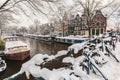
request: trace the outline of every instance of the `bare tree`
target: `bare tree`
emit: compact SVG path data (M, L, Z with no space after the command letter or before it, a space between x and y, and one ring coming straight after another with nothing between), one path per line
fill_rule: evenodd
M35 27L33 26L35 25L30 25L28 30L29 34L34 34L36 31Z
M108 7L113 4L115 0L110 0L110 1L108 0L108 3L104 5L101 3L105 1L103 0L73 0L75 4L72 6L71 6L68 8L64 5L59 2L63 0L5 0L1 6L0 4L0 14L4 12L8 12L13 13L18 15L19 13L20 12L16 10L19 10L25 14L25 15L29 17L31 15L27 14L27 13L25 9L24 7L23 9L23 5L29 9L31 10L34 15L38 15L42 14L48 17L49 21L55 22L53 21L60 21L58 22L62 25L58 26L62 29L61 27L63 26L63 16L65 12L68 14L72 12L78 12L78 11L82 12L82 10L84 10L87 20L88 27L90 26L90 22L92 18L95 11L99 9L102 10L107 7ZM118 8L118 7L114 9L108 17L114 13ZM53 9L55 8L58 10ZM49 11L46 11L47 10Z
M50 11L53 12L54 12L54 10L52 6L52 4L56 3L57 2L61 0L5 0L0 6L0 15L3 15L5 13L14 13L15 15L19 15L19 11L21 14L21 12L28 17L30 17L30 15L29 15L24 7L25 7L34 14L32 15L38 15L42 14L46 16L48 16L48 15ZM0 19L1 20L0 23L1 21L0 26L4 25L3 24L3 20L6 21L13 21L15 23L17 22L13 19L8 19L10 17L7 16L10 15L12 14L9 14L5 16L1 16ZM49 12L45 12L48 10L49 10ZM1 18L5 18L5 19L1 19ZM5 21L4 23L6 23ZM8 17L8 18L6 18L7 17Z
M49 9L53 11L53 7L52 9L51 4L52 2L53 4L61 0L7 0L1 5L0 6L0 12L8 11L11 12L15 13L13 8L19 8L20 9L26 14L24 10L21 6L21 4L26 6L27 7L31 9L31 8L38 12L39 13L41 13L47 16L47 12L46 14L45 12L42 8L46 9L45 8L45 6L43 4L45 3L50 6L48 6L49 8Z
M39 20L37 19L34 20L34 25L36 29L36 33L39 34L41 33L39 33L40 31L40 26L41 24Z
M89 29L90 27L90 23L94 13L96 10L102 10L106 8L111 6L115 1L116 0L109 0L108 3L103 5L103 4L105 0L83 0L85 1L81 0L76 0L76 5L81 6L83 9L84 14L86 17L86 22ZM110 15L107 16L109 17L117 10L119 6L115 8L110 14ZM90 36L90 31L89 34Z
M27 12L25 8L26 7L27 9L31 9L28 11L30 11L34 14L32 15L37 15L38 13L38 15L42 14L46 16L48 16L49 12L45 12L48 10L52 12L54 12L52 7L51 4L53 4L58 1L60 0L6 0L3 2L4 3L0 5L0 14L3 13L7 12L16 14L17 16L19 13L20 12L24 12L22 13L28 17L30 17L30 16ZM43 5L46 3L48 5Z
M120 22L116 22L115 25L116 30L119 32L120 30Z

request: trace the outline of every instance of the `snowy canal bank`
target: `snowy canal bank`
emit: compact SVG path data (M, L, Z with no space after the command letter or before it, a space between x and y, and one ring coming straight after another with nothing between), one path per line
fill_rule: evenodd
M19 72L13 75L8 78L7 78L3 80L13 79L17 76L25 72L27 79L30 79L30 74L37 80L39 80L41 78L44 80L120 80L120 76L119 78L120 73L119 70L120 64L119 59L120 61L120 43L119 41L115 42L115 50L113 45L109 43L108 39L110 40L111 38L105 38L103 39L96 42L98 43L94 44L93 43L89 44L84 43L80 44L75 44L69 47L68 50L59 51L56 55L51 55L51 56L43 54L44 55L40 54L35 55L32 59L24 63L21 68ZM50 65L54 64L55 61L56 65L58 64L61 64L62 66L58 68L56 68L48 69L51 67L45 65L49 64L52 60L54 62ZM84 55L80 55L76 56L75 55L79 54L81 53ZM80 50L80 53L77 52ZM62 59L61 57L62 55ZM81 50L82 49L84 50Z

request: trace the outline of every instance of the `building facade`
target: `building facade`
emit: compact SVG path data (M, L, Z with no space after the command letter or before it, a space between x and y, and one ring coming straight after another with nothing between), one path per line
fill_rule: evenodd
M74 15L70 15L70 18L68 22L68 35L74 35Z
M80 18L80 15L78 14L74 17L72 14L69 19L69 21L66 17L66 15L64 15L64 21L63 26L64 24L63 28L64 36L73 35L90 35L88 36L98 35L103 33L107 30L106 29L107 24L106 17L104 17L104 16L100 10L97 10L95 14L89 23L90 23L88 27L87 20L87 15L86 17L85 12Z
M106 31L107 21L105 16L104 18L104 16L100 10L97 10L95 15L93 17L91 21L90 28L90 35L92 36L93 35L97 35L102 34Z
M63 17L63 36L67 36L68 34L68 16L66 12L65 13Z
M85 22L86 21L84 15L83 17L83 14L81 18L79 15L78 13L74 18L70 19L68 27L68 34L71 35L88 35L88 28Z
M74 20L74 35L80 35L81 33L82 26L81 28L82 25L81 22L82 20L80 16L78 15L80 14L77 14Z

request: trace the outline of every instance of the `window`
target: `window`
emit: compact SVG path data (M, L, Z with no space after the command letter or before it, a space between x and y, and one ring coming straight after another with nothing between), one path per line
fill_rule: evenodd
M101 26L104 26L104 22L103 23L102 21Z
M81 30L81 27L79 25L79 30Z
M95 29L92 29L92 35L95 35Z
M95 23L92 23L92 26L95 26Z
M74 30L77 30L77 26L75 27L76 29Z
M97 22L96 25L99 26L99 22Z
M99 17L96 19L99 20Z
M103 33L103 28L101 28L101 33Z
M76 25L76 30L78 30L77 27Z
M80 31L79 34L80 35L81 35Z
M83 31L83 35L85 35L85 31Z
M79 27L77 25L77 30L79 30Z
M99 29L96 29L96 35L99 35Z
M77 30L77 35L79 35L79 32Z

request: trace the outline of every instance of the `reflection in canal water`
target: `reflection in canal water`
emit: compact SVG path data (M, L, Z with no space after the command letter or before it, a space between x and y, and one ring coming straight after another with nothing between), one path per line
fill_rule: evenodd
M68 44L54 43L48 42L38 41L38 40L23 38L25 39L21 39L25 42L28 43L29 47L30 45L31 51L31 56L32 56L38 53L46 54L51 55L52 54L53 55L57 53L58 51L63 50L67 50L67 49L69 45Z
M67 50L68 46L69 46L71 45L58 43L45 42L32 39L26 38L21 38L21 40L27 43L30 47L31 51L30 55L31 57L34 56L34 55L39 53L44 54L53 55L57 53L58 51L63 50ZM6 60L7 64L7 68L5 72L4 70L4 72L0 74L0 80L4 80L3 79L10 76L14 74L20 70L22 64L28 60L29 60L29 58L23 61L16 61ZM23 75L16 80L26 80L26 79L25 75Z

